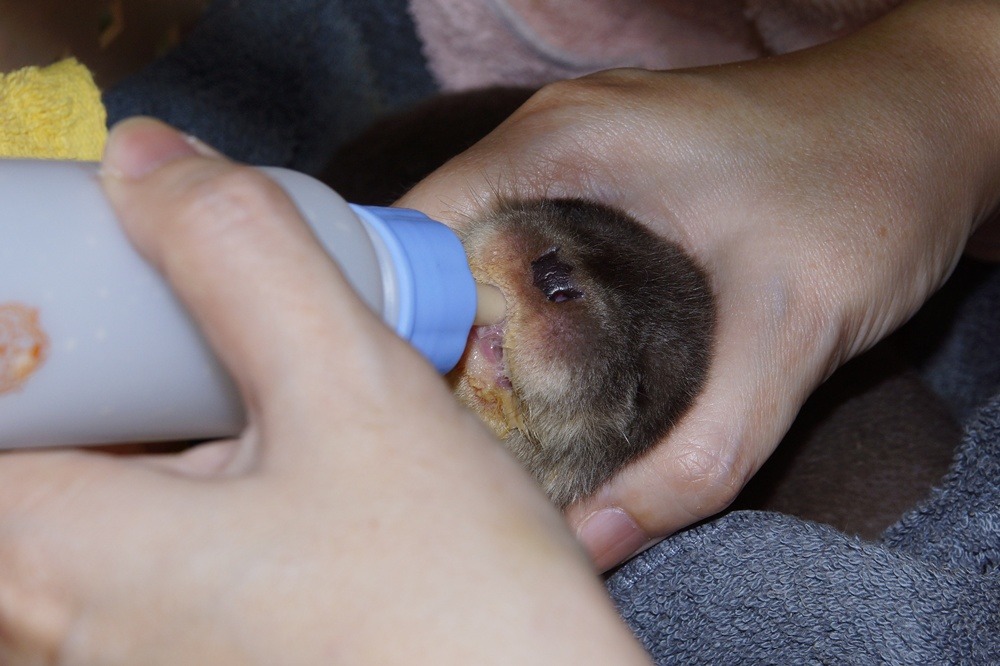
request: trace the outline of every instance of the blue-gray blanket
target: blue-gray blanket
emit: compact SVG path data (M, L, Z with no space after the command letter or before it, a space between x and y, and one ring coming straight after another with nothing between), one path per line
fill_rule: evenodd
M825 526L778 514L749 511L732 513L671 537L619 569L606 584L623 617L659 664L841 663L1000 664L1000 394L1000 314L1000 273L980 269L978 279L951 287L945 319L930 317L937 329L916 363L925 381L968 427L951 471L931 497L873 542L864 542ZM111 121L139 113L157 116L199 136L240 160L317 172L335 149L377 118L432 95L436 91L404 0L215 0L190 36L176 50L104 95Z

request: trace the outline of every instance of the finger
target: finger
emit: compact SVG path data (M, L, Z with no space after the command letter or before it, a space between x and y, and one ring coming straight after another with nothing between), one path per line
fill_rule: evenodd
M515 181L520 177L521 171L507 165L518 160L519 152L514 144L506 143L495 151L491 150L492 141L488 137L456 157L418 183L396 202L398 206L420 210L433 219L439 220L456 228L461 228L494 206L495 199L512 196L530 194L530 185L515 185Z
M240 387L251 412L265 404L278 411L310 401L303 377L322 376L326 386L363 374L357 367L371 355L343 352L347 349L367 349L386 335L366 307L357 298L319 245L288 196L261 172L234 164L159 122L148 119L134 119L118 125L110 135L103 165L104 186L127 232L142 253L161 270L204 331L215 350Z

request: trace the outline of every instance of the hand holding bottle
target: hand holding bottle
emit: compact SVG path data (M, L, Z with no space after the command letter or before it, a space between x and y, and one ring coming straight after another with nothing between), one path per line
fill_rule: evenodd
M19 451L0 454L0 662L17 666L54 658L76 664L197 663L412 663L413 654L432 664L496 659L508 663L645 663L644 654L621 624L560 516L476 418L458 406L437 374L362 303L318 245L285 194L257 171L231 164L157 123L133 120L114 129L106 155L104 184L132 240L175 289L232 375L247 406L249 425L237 439L202 445L181 456L115 457L84 451Z

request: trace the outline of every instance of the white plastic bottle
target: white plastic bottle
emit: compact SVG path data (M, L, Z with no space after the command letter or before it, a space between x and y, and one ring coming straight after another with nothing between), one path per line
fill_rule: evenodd
M105 198L92 163L0 159L0 448L203 438L235 435L244 423L244 411L233 384L166 283L131 247ZM461 243L449 229L410 209L352 207L328 187L309 177L286 169L265 169L290 195L358 294L388 325L417 348L443 373L459 360L476 312L476 289Z

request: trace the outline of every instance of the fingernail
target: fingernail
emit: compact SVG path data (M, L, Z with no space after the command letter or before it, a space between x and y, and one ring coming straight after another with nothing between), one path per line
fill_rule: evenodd
M221 153L210 146L197 137L189 134L184 134L183 137L189 143L196 153L204 157L215 158L223 157L222 153Z
M588 551L597 569L603 572L617 565L633 554L648 542L649 538L626 512L618 508L605 508L592 513L584 519L577 529L577 536Z
M217 153L198 140L188 136L153 118L138 117L128 119L115 125L109 134L101 167L102 175L132 180L141 179L176 159L198 155L217 158Z

